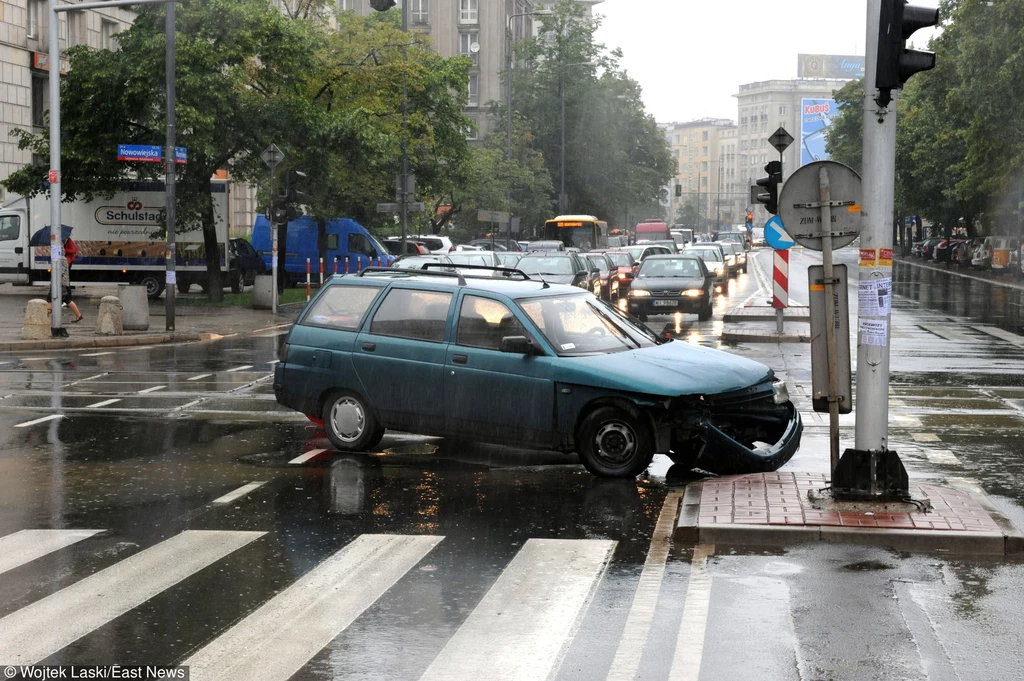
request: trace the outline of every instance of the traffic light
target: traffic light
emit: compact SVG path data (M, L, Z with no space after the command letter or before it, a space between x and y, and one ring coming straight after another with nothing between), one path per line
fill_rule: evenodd
M676 184L675 187L675 196L677 197L681 197L682 195L682 185L680 184Z
M905 0L883 0L880 18L876 75L876 86L879 91L878 104L885 108L892 100L892 90L901 88L914 74L935 68L936 58L934 52L908 49L905 43L914 33L923 28L935 26L939 23L939 9L912 5Z
M746 225L752 225L753 223L754 218L753 214L748 212L746 215L745 221Z
M287 202L285 196L278 196L271 199L269 219L274 224L279 224L288 222Z
M300 171L292 170L288 173L286 181L285 208L288 220L292 220L302 215L302 213L299 208L303 203L305 198L305 193L296 186L307 178L306 174Z
M782 166L781 161L771 161L764 167L769 176L756 180L756 185L767 189L767 193L758 193L756 198L759 203L764 204L768 212L774 215L778 215L778 198L779 190L778 185L782 183Z

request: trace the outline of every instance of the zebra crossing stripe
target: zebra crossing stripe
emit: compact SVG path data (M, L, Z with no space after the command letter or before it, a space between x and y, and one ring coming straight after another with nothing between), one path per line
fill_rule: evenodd
M698 545L694 547L690 575L681 623L678 632L676 646L668 679L672 681L698 681L702 662L710 600L712 578L707 568L707 560L714 552L714 545Z
M35 530L23 530L0 538L0 574L53 552L66 547L102 532L104 530L55 530L37 529Z
M616 542L604 540L529 539L477 606L424 673L420 681L530 681L549 678L559 663L574 633L581 615L606 567Z
M265 534L261 532L235 531L202 531L193 530L183 532L13 613L0 620L0 658L5 664L22 665L35 664L98 628Z
M258 681L286 681L378 599L437 545L444 538L439 536L361 535L216 639L183 662L189 669L191 681L237 680Z

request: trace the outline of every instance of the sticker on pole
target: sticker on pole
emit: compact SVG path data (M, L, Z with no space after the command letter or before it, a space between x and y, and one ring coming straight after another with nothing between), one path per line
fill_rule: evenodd
M48 179L49 183L54 184L59 182L59 171L50 169L48 173Z
M795 241L788 235L779 216L773 216L766 224L764 230L765 240L770 247L776 250L786 250L795 245Z

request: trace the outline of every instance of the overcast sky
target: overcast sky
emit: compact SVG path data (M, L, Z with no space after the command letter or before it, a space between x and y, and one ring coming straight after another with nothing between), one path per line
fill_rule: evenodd
M619 47L624 51L623 66L642 85L646 107L659 122L683 122L706 117L736 119L737 107L734 96L740 84L765 80L796 78L797 54L864 55L867 0L606 0L594 9L605 18L597 38L610 48ZM938 6L937 0L915 0L915 4Z

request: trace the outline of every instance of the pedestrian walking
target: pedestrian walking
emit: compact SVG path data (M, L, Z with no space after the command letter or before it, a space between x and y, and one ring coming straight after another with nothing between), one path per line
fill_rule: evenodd
M77 323L81 321L83 317L78 307L72 298L72 292L70 284L70 271L71 265L77 255L77 245L68 237L64 242L65 265L62 269L61 276L62 300L63 304L69 308L74 314L75 318L71 323ZM48 309L52 314L52 303L48 303Z

